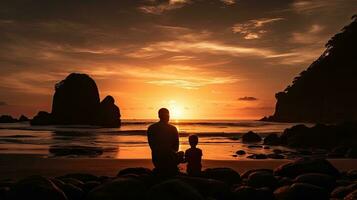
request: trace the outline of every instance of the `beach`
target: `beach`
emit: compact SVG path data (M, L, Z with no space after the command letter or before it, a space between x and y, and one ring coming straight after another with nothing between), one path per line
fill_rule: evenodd
M99 176L116 176L119 171L126 168L135 167L144 167L152 170L153 166L150 159L126 159L86 158L45 158L40 155L3 154L0 154L0 179L20 179L32 175L40 175L52 177L59 176L71 173L87 173ZM209 168L226 167L231 168L240 173L253 169L272 169L292 161L286 159L284 160L238 160L234 161L230 160L203 160L202 164L204 169ZM338 169L341 171L346 171L357 168L357 159L330 159L329 161ZM180 169L183 173L185 170L185 165L181 163Z

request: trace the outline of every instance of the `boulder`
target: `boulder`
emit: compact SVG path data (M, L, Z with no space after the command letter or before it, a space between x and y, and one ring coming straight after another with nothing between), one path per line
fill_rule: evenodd
M286 157L284 155L278 154L272 153L274 154L268 154L267 157L273 159L283 159Z
M296 177L294 181L296 183L306 183L321 187L327 189L325 190L332 191L335 187L336 185L336 181L334 177L325 174L313 173L306 173L308 174L303 174Z
M357 190L356 190L352 192L347 195L343 200L356 200L357 198Z
M90 181L100 181L99 177L96 176L91 174L81 173L69 173L71 174L67 174L63 176L57 177L58 179L62 179L71 178L76 179L84 183Z
M205 199L203 197L195 188L184 182L179 180L174 179L172 180L165 181L152 187L149 191L147 197L148 200L168 199L173 200L183 200L181 199L190 200L201 200Z
M121 117L119 108L115 105L115 101L113 97L111 96L106 96L102 102L100 103L98 112L97 117L98 115L97 125L103 126L106 127L120 127L121 123L120 117Z
M228 185L222 181L217 180L213 179L209 179L197 177L181 176L179 176L178 179L188 184L192 187L193 187L203 195L207 200L207 198L220 199L226 199L226 198L229 194L230 189Z
M331 193L331 197L334 198L342 199L346 196L351 192L352 192L351 190L344 186L338 186L340 187L336 187Z
M249 185L256 188L265 187L272 188L270 189L275 189L278 185L278 180L274 177L273 173L265 171L258 171L251 173L248 177L248 185Z
M270 134L264 138L263 143L265 145L280 145L281 143L281 141L278 135L274 133Z
M230 168L207 168L202 172L203 177L208 178L219 180L224 182L230 185L234 184L239 183L241 179L239 173Z
M83 191L86 193L90 192L92 190L102 184L100 183L102 182L96 181L87 181L89 182L85 182L83 186Z
M17 119L16 119L9 115L1 115L0 118L0 123L12 123L17 122Z
M248 148L263 148L263 146L261 145L249 145Z
M11 199L19 200L22 199L27 199L48 200L48 199L55 200L67 200L67 198L64 192L55 185L50 179L40 176L32 176L26 178L19 181L12 187L10 191Z
M354 170L349 170L347 173L347 177L352 180L357 180L357 169L352 169Z
M278 180L278 185L279 187L283 186L290 185L294 182L293 181L291 178L287 177L276 177Z
M262 138L257 134L251 131L250 131L247 133L243 134L242 138L242 142L245 143L254 143L261 142Z
M86 74L72 73L66 77L66 78L55 85L55 92L53 98L52 109L51 113L41 112L31 120L31 125L46 125L50 124L71 125L95 125L107 127L120 127L121 123L120 118L120 110L115 104L115 99L111 96L105 97L101 103L100 100L98 89L94 80Z
M31 125L49 125L54 123L53 118L51 114L45 111L39 111L37 115L33 117L33 118L30 122Z
M357 158L357 148L355 147L351 148L347 151L347 152L345 156L346 158L350 158L354 159Z
M278 176L281 176L294 178L302 174L309 173L320 173L329 175L333 177L336 177L340 175L339 171L328 161L324 159L301 159L294 161L280 166L274 170L274 174Z
M117 176L121 176L129 174L142 175L152 175L152 171L150 169L142 167L136 167L134 168L127 168L120 170Z
M52 112L55 124L88 124L86 125L94 124L96 116L100 101L99 94L97 86L95 82L92 78L85 74L72 73L63 80L55 85L55 93L53 97Z
M253 200L258 199L271 200L275 200L274 196L271 190L270 190L263 188L259 188L259 189L248 186L241 186L233 190L233 197L234 199L245 200Z
M247 156L247 158L254 159L267 159L268 158L267 155L263 154L254 154Z
M2 199L6 200L10 198L9 196L10 192L10 187L0 187L0 199Z
M274 191L274 197L275 195L276 200L290 200L288 199L289 197L290 185L286 185L281 187L280 187L275 190Z
M244 179L248 179L249 175L256 172L261 172L273 174L273 170L269 169L250 169L252 170L245 171L245 172L241 174L241 178Z
M324 189L320 187L314 185L302 183L296 183L290 186L285 186L277 189L274 193L277 200L329 200L329 193Z
M146 194L147 190L146 186L140 181L134 179L126 178L118 178L114 180L103 184L97 187L90 191L87 195L87 200L98 200L96 199L114 200L120 199L131 200L144 199Z
M237 151L236 152L237 155L243 155L247 153L243 150L239 150Z
M28 119L25 115L21 115L18 121L21 122L29 121L29 117Z
M346 154L349 149L348 147L344 146L339 146L334 148L326 155L330 158L341 158L345 157Z
M76 200L83 199L85 195L84 191L80 188L72 184L67 184L66 182L61 188L61 189L65 194L67 196L68 200Z

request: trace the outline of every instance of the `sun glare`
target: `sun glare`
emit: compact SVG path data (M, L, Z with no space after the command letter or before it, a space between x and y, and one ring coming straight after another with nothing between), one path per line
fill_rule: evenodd
M176 101L172 100L171 100L169 104L170 116L171 114L172 119L182 119L184 115L182 106L177 103Z

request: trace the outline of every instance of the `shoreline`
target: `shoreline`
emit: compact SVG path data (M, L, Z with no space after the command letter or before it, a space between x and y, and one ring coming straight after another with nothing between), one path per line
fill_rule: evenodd
M33 175L40 175L52 177L73 173L87 173L99 176L116 176L119 170L130 167L143 167L152 169L153 167L150 159L121 159L99 158L48 158L41 155L11 154L0 154L0 179L19 179ZM203 160L202 162L203 168L226 167L231 168L241 173L251 169L257 169L262 168L269 169L273 169L281 165L293 161L286 159L281 160L236 160L238 161L230 160ZM335 167L341 171L345 171L357 168L357 159L328 159ZM179 165L181 171L185 171L185 164Z

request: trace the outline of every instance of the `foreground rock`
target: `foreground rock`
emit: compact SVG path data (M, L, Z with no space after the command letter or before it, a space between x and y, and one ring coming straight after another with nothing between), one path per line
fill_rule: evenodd
M32 125L47 125L51 124L70 125L96 125L108 127L119 127L121 123L120 118L120 110L115 104L114 98L108 95L101 103L100 101L98 89L96 83L92 78L85 74L72 73L63 80L56 84L55 89L55 93L53 97L52 112L48 113L42 111L38 113L31 122Z
M147 199L150 200L166 199L179 200L185 199L186 200L202 200L204 199L202 195L194 188L187 184L179 180L172 179L174 180L168 180L156 185L149 190Z
M140 167L124 169L118 172L117 177L99 177L89 174L75 173L53 178L47 178L40 176L32 176L16 182L9 180L0 181L0 198L5 200L36 199L43 200L47 199L62 200L90 200L99 199L112 200L121 199L125 200L138 199L148 200L167 199L180 200L184 199L193 200L213 199L220 200L320 200L336 199L351 200L356 199L357 183L356 170L341 173L335 170L327 160L304 160L290 163L274 170L266 169L253 169L245 172L241 175L232 169L228 168L213 168L205 170L200 177L192 177L182 173L172 177L157 176L149 169Z
M307 147L317 148L332 149L336 156L340 156L342 157L347 156L348 151L353 151L357 145L357 134L355 134L357 131L357 123L342 123L335 125L326 125L318 124L314 126L309 128L304 125L297 125L287 129L284 131L280 138L282 144L287 146L294 147L309 148Z
M276 134L270 134L264 138L263 143L265 145L280 145L281 143L280 137Z
M64 192L57 187L50 179L40 176L32 176L19 181L11 188L10 193L10 199L20 200L21 199L31 199L46 200L50 199L55 200L67 200L67 197Z
M339 172L331 163L326 160L322 159L299 159L299 160L286 164L280 166L274 170L274 174L278 176L289 177L294 178L300 175L308 173L316 173L325 174L329 175L333 177L337 177L341 175L340 174Z
M329 200L329 193L324 189L320 187L314 185L301 183L295 183L290 186L286 186L279 188L275 190L274 194L277 200Z
M120 199L131 200L144 199L147 189L145 185L141 182L138 180L127 178L118 178L114 180L106 183L98 187L97 187L88 193L87 200L99 200L97 199L114 200Z
M245 133L242 137L242 142L245 143L256 143L261 141L262 139L259 135L251 131L247 132L249 133Z

